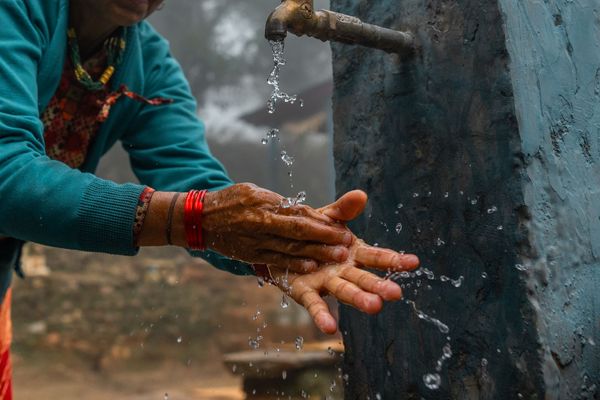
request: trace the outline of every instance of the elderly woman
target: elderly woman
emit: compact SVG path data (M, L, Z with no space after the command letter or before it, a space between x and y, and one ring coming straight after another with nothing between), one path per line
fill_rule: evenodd
M133 256L141 246L177 245L191 250L194 256L203 257L219 268L241 275L258 273L275 284L308 309L317 326L325 333L334 333L337 325L321 296L330 293L340 300L371 314L380 311L383 300L399 300L401 288L366 271L362 267L399 270L417 267L417 257L368 246L347 231L344 223L358 216L367 200L363 192L352 192L319 211L305 206L281 207L281 196L250 184L233 184L219 162L209 153L201 123L196 116L196 105L178 63L170 56L168 44L144 19L161 5L161 0L5 0L0 2L0 35L2 46L0 69L0 291L3 300L0 312L0 398L11 397L9 346L10 342L10 284L13 267L18 269L19 252L25 240L56 247ZM128 152L133 170L142 184L119 184L101 179L93 174L100 158L119 140Z

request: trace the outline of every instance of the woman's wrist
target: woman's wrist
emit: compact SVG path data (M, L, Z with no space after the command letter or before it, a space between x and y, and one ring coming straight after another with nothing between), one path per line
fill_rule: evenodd
M155 192L152 197L148 209L138 240L138 245L143 247L148 246L164 246L169 244L168 234L170 229L171 243L176 246L187 247L184 219L184 210L186 195L182 193L178 196L174 204L172 204L177 192ZM168 217L172 206L171 218Z

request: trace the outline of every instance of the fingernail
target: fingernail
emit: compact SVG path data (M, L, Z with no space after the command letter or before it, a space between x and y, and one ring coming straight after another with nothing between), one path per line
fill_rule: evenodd
M352 234L348 232L344 234L344 244L349 245L353 244L352 243Z
M343 247L337 247L333 252L332 254L335 261L341 262L345 261L348 257L348 252L347 248Z
M308 273L313 272L317 269L317 263L313 261L307 261L303 263L303 267L304 271Z

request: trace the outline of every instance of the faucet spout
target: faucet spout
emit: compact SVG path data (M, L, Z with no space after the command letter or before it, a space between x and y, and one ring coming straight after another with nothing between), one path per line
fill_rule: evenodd
M281 4L270 14L266 22L265 37L271 41L283 40L287 35L288 31L298 36L306 35L325 41L335 41L350 44L356 44L379 49L387 52L403 55L411 54L415 48L414 38L412 34L385 28L365 23L358 18L326 10L314 11L314 0L282 0Z

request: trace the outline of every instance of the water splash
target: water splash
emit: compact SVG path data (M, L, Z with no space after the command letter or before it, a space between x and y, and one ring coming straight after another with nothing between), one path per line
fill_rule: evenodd
M283 39L280 41L269 41L271 48L272 46L274 66L267 82L273 89L271 96L267 103L268 112L271 114L275 113L277 103L280 101L287 103L294 104L298 99L298 95L290 95L280 89L280 75L282 67L286 65L286 61L284 53L285 48ZM303 103L300 99L300 104L302 107Z
M282 150L281 153L281 159L286 165L286 166L290 167L294 164L295 160L294 157L290 156L285 150Z
M290 197L283 199L281 205L279 205L283 208L289 208L298 205L302 204L306 201L307 195L305 191L300 191L295 198Z
M423 320L432 324L437 327L440 332L446 334L450 331L448 326L439 320L435 318L428 315L419 309L417 307L415 302L406 298L405 302L410 305L419 319Z
M279 137L279 133L280 133L279 129L273 128L268 131L266 137L261 140L261 143L265 145L269 143L269 142L273 140L280 141Z

